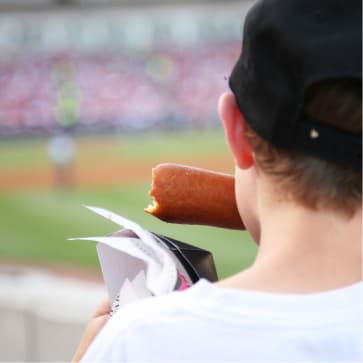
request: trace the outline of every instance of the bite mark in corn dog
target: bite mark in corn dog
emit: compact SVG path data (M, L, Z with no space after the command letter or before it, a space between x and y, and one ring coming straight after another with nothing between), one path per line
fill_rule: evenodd
M204 225L232 229L244 229L236 204L234 190L234 177L231 175L193 167L170 163L156 165L152 170L152 184L149 195L153 197L153 204L144 209L146 212L166 222L184 224Z

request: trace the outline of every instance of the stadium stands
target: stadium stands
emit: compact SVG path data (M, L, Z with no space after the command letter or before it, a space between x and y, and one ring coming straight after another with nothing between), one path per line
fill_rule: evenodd
M212 125L216 120L216 103L219 95L227 86L226 80L240 44L211 42L188 48L156 47L149 51L138 53L109 52L105 54L84 55L73 52L62 53L44 57L25 57L4 65L0 69L0 132L9 134L24 131L49 132L60 125L65 127L77 124L79 128L98 128L143 129L153 127L183 127Z
M216 105L219 94L227 88L227 78L240 48L240 37L243 15L251 4L252 0L239 2L218 2L211 4L194 2L187 6L182 4L173 6L124 6L94 10L66 7L62 10L56 11L45 7L42 11L0 11L0 121L0 137L22 134L43 133L49 134L60 128L68 128L77 131L134 130L155 128L206 127L217 123Z

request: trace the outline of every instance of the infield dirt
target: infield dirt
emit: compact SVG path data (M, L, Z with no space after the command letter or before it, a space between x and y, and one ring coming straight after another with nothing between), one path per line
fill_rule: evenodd
M97 165L93 165L80 163L75 163L70 171L72 176L72 184L74 187L95 186L120 185L151 181L151 170L158 162L154 161L141 161L139 162L123 160L122 162L109 163L104 165L97 160ZM41 167L35 168L0 171L0 190L4 192L18 191L20 189L26 190L31 189L39 189L52 188L56 182L56 172L50 165ZM231 172L233 169L233 163L230 157L222 155L221 156L209 158L195 158L191 161L181 158L170 160L160 160L159 162L175 162L223 172Z

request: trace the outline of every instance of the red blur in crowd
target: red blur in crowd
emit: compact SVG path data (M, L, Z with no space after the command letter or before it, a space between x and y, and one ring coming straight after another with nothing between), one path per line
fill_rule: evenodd
M210 43L186 48L168 47L156 47L152 50L130 54L110 51L102 54L78 54L70 53L49 55L45 57L24 57L7 64L2 64L0 68L0 133L2 128L22 130L35 128L49 130L59 125L79 124L84 126L106 124L124 128L142 129L158 126L205 126L216 120L217 116L215 107L219 94L228 88L227 78L240 45L232 42L230 44Z

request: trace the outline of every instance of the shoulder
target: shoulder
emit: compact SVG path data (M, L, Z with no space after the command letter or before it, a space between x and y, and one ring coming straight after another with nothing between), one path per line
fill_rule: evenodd
M226 351L231 360L245 356L249 350L254 359L260 352L264 358L270 353L282 357L286 350L276 351L274 341L279 346L282 338L286 347L297 341L306 344L321 345L325 350L323 343L326 339L336 339L337 334L341 335L343 340L350 341L348 348L358 350L357 332L361 330L362 321L361 311L362 303L361 284L340 290L323 293L303 295L285 295L219 288L208 282L202 280L186 291L173 293L162 297L156 297L130 304L120 309L109 321L92 344L83 361L150 361L150 356L155 361L168 361L179 360L180 347L182 343L184 357L193 357L195 361L214 361L219 358L227 360ZM267 337L271 343L265 353L260 350L261 336ZM315 335L305 333L310 331L317 331ZM215 343L218 335L218 344Z
M208 282L203 280L198 282L198 283L187 290L180 292L176 292L163 296L144 299L122 307L110 320L119 321L119 325L128 326L135 325L146 322L150 320L161 316L164 317L183 314L183 312L188 313L200 310L202 301L202 297L205 297L210 287Z
M126 350L130 350L130 346L137 340L137 347L142 340L145 345L145 337L150 340L156 333L157 327L167 334L171 325L175 330L175 323L179 323L180 326L185 325L185 318L192 315L198 315L197 311L202 310L201 303L205 290L208 290L210 283L205 281L201 281L184 292L174 292L165 296L148 298L127 305L119 309L115 315L111 317L102 330L91 345L82 361L106 361L118 360L127 355Z
M202 280L195 285L184 291L177 291L164 296L154 297L145 299L131 303L120 308L115 315L110 318L100 335L107 335L108 341L122 337L136 329L144 328L152 324L156 321L160 322L161 320L165 321L172 320L176 318L180 319L184 316L194 313L198 315L198 311L205 309L202 305L203 299L207 294L212 285L208 281Z

